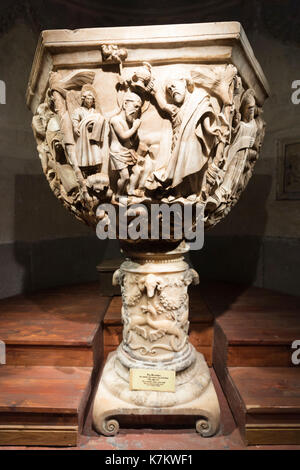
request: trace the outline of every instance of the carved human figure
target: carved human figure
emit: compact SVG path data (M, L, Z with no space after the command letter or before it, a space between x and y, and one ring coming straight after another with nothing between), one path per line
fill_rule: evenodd
M138 159L138 152L139 140L137 131L140 126L141 122L139 118L141 112L142 100L139 95L131 92L126 92L124 98L121 111L115 116L111 118L110 122L111 130L110 157L111 170L119 172L117 184L117 194L120 195L126 192L133 166L135 165Z
M74 100L74 90L87 85L87 84L91 85L94 79L95 72L91 70L79 70L81 71L72 72L62 79L61 75L57 72L53 72L50 74L49 81L51 96L54 102L54 110L59 117L60 128L63 136L64 148L65 154L69 163L70 163L74 170L77 182L79 186L79 190L85 200L89 202L90 198L85 183L84 175L82 174L77 157L76 146L73 124L71 119L75 109L78 108L77 100Z
M100 145L103 143L104 132L105 128L105 119L99 112L95 110L95 97L92 91L86 90L81 93L81 106L76 109L75 110L72 116L73 127L75 136L77 136L76 147L76 156L79 167L100 166L103 161L101 149Z
M72 203L77 193L78 187L75 175L71 165L67 163L65 156L63 145L63 138L60 127L58 116L52 110L52 104L50 96L47 93L46 101L38 106L36 114L33 118L32 125L34 133L38 143L38 150L42 165L43 170L51 188L55 195L61 200L63 204L71 208Z
M236 192L236 196L239 196L245 187L246 187L253 172L254 166L259 156L259 155L264 137L265 133L265 122L261 116L262 112L262 108L257 108L256 113L255 120L257 127L257 131L255 141L253 146L248 150L248 154L243 173L239 181Z
M255 114L256 104L253 91L249 88L244 94L241 101L240 112L241 119L238 123L233 133L234 137L232 142L227 151L225 167L226 173L222 187L222 192L229 193L233 196L238 186L248 157L249 151L254 145L257 132L257 124L255 118Z
M46 140L46 132L48 123L54 114L49 108L47 103L43 103L38 106L36 113L33 117L32 122L32 127L35 138L37 142L37 148L41 162L43 171L47 176L48 166L48 161L51 156L49 147Z
M152 173L155 165L155 156L151 149L144 144L140 144L138 151L138 157L137 164L133 167L133 171L130 179L128 191L129 195L143 196L145 193L146 184L147 180Z
M216 187L220 186L224 179L225 173L223 169L226 159L224 149L230 144L232 128L235 128L240 121L241 117L239 110L240 110L240 102L242 91L242 85L241 78L236 73L236 69L230 65L225 67L225 73L230 67L231 75L227 76L227 84L225 87L226 80L222 75L218 81L224 90L228 90L228 99L224 101L224 96L218 96L222 98L223 110L219 115L220 131L220 137L216 149L215 155L208 167L206 172L205 179L201 192L203 201L207 199ZM214 88L215 93L216 88Z
M166 163L154 173L154 179L164 185L174 188L180 184L186 177L190 177L189 180L192 192L197 192L197 187L196 180L199 173L205 165L216 142L216 138L219 133L215 113L211 104L209 94L202 88L195 89L192 80L188 77L182 74L175 78L169 79L166 84L166 92L171 103L167 103L166 99L163 94L153 88L152 92L155 96L158 106L169 115L172 125L172 133L171 142L167 145L169 151ZM161 147L165 154L166 145L163 142ZM196 179L192 177L196 175Z
M128 185L127 194L131 196L136 196L143 197L145 192L145 183L149 175L153 169L153 163L154 157L152 152L151 152L146 144L140 142L137 151L137 159L135 165L133 166Z

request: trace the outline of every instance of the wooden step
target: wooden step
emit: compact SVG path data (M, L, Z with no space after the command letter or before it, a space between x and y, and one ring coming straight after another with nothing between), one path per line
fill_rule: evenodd
M91 388L95 386L103 358L103 346L101 322L110 301L110 297L100 297L98 283L91 283L48 290L33 294L0 300L0 339L6 343L6 365L0 367L0 445L53 445L57 446L76 445L78 433L82 430L84 418L91 401Z
M243 438L248 445L291 445L300 444L300 369L285 367L229 367L227 373L222 381L222 386Z
M42 366L14 366L2 365L0 369L0 445L20 445L63 446L77 446L78 436L82 429L85 409L90 392L92 367L64 367Z
M294 340L300 339L300 298L283 295L263 289L253 288L235 288L231 286L227 292L225 288L215 285L215 292L222 292L221 298L209 294L206 300L216 316L214 335L213 365L243 438L248 445L271 444L300 444L300 367L292 364L292 352L291 345Z
M102 339L101 322L110 301L110 297L99 297L99 283L70 286L43 291L30 295L24 295L0 300L0 339L6 343L7 365L45 365L91 367L95 365L98 369L101 358Z
M291 309L300 309L300 297L293 296L276 292L268 289L264 289L256 287L230 283L214 281L205 281L200 283L199 290L203 298L215 316L221 316L229 309L238 309L241 311L249 311L272 310L277 308L284 309L285 306Z
M220 368L240 366L283 367L293 366L291 359L293 351L291 347L294 340L300 339L300 298L280 294L263 289L251 288L241 293L221 310L220 302L216 313L216 304L210 306L215 312L216 316L215 331L214 364L217 368L220 361Z
M197 350L203 354L209 366L211 366L212 362L213 325L214 319L213 315L207 306L200 294L199 289L196 287L190 289L190 312L189 316L190 324L190 328L189 332L190 340ZM121 312L122 300L121 296L115 296L112 299L104 317L103 326L104 348L104 357L105 359L110 352L115 350L122 340L122 331Z

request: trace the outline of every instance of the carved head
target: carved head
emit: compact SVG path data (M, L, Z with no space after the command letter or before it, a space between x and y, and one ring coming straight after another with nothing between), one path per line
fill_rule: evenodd
M43 103L39 105L37 109L37 114L40 118L42 124L44 128L45 131L47 127L47 125L49 121L53 115L53 113L49 108L48 104L47 103Z
M89 109L92 107L95 107L95 97L91 90L87 90L81 93L81 105Z
M174 104L178 105L182 105L189 91L191 94L194 88L194 84L190 76L184 72L179 73L175 73L175 75L172 75L172 78L168 79L166 83L166 91L169 96Z
M242 98L240 109L241 117L243 122L249 122L254 119L255 115L256 105L256 103L253 90L252 89L248 89L244 94Z
M242 87L242 80L240 76L236 75L234 78L234 82L233 80L234 86L234 95L238 95L241 91Z
M126 119L130 122L132 122L139 117L140 112L143 104L141 97L135 93L131 92L126 92L128 93L125 93L122 107L125 113Z
M102 173L97 173L88 176L86 182L86 186L91 189L94 193L98 194L107 189L109 185L109 181L108 176Z
M166 90L171 99L175 104L180 105L184 102L186 96L187 90L187 84L185 78L179 79L174 78L176 79L171 78L167 83L166 86Z

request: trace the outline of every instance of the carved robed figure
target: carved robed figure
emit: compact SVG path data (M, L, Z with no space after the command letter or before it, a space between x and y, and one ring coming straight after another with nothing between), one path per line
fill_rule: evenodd
M185 178L191 175L195 175L202 170L207 162L213 148L216 142L216 137L218 133L217 117L212 107L208 93L202 89L195 89L194 84L190 77L182 77L169 79L166 85L166 91L173 105L169 105L162 96L157 95L157 102L162 109L168 112L172 125L172 135L166 132L162 137L161 148L161 160L166 160L164 166L160 169L154 172L154 178L160 182L168 184L173 188L177 187ZM195 192L200 188L194 187Z

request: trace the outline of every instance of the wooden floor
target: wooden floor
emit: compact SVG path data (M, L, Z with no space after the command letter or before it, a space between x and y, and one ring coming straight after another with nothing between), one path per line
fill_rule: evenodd
M217 436L202 439L192 428L175 430L122 429L118 436L109 438L96 435L91 426L92 391L95 387L104 355L116 347L121 338L120 309L120 297L100 297L98 283L54 289L29 296L20 296L0 301L0 336L7 344L7 365L0 366L0 435L1 449L14 448L34 448L38 445L66 446L75 445L79 449L245 449L248 442L248 448L299 448L300 398L300 366L292 367L290 342L300 338L300 299L261 289L216 282L204 283L190 291L190 337L196 348L204 354L209 364L213 365L212 373L221 406L221 428ZM35 446L29 447L29 442L35 442ZM20 446L8 447L8 443Z

